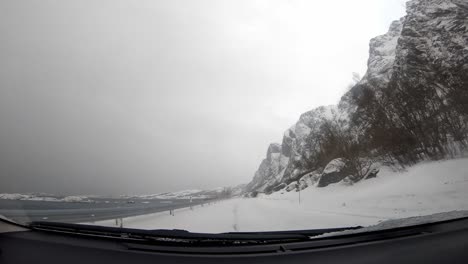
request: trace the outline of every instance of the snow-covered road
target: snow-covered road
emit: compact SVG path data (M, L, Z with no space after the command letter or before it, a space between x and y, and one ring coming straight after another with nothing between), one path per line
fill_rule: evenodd
M349 187L341 183L322 188L309 187L301 192L301 203L298 202L298 193L281 191L271 195L254 198L237 198L197 207L176 210L174 216L166 212L131 217L123 219L124 227L148 229L184 229L195 232L269 231L278 230L291 230L355 226L359 225L364 226L374 225L384 220L426 215L457 210L468 210L468 158L438 162L424 163L410 168L404 172L394 172L388 169L382 169L377 178L363 181ZM115 221L110 220L93 223L108 226L115 225Z
M337 212L318 210L316 211L308 210L292 201L284 200L281 201L262 198L253 199L243 198L237 198L203 206L196 206L192 210L188 208L175 211L174 215L171 215L167 212L144 215L126 218L123 221L125 227L133 228L154 229L184 229L196 232L215 232L248 231L261 231L303 229L364 225L369 225L377 223L385 218L367 215L360 215L343 212ZM93 223L96 224L110 226L116 225L114 220L109 220Z

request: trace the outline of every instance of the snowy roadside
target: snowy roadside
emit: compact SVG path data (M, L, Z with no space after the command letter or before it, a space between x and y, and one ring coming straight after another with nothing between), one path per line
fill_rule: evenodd
M309 187L301 192L301 203L298 202L299 193L282 191L256 198L238 198L219 202L214 204L177 210L173 216L165 212L124 218L122 226L130 228L153 229L183 229L195 232L208 232L213 233L239 231L258 231L291 230L356 226L371 226L387 220L428 215L459 210L468 210L468 173L467 169L468 158L437 162L423 163L410 168L405 172L393 172L388 169L382 169L377 178L366 180L350 186L339 183L323 188ZM109 220L92 223L97 225L116 226L116 220Z

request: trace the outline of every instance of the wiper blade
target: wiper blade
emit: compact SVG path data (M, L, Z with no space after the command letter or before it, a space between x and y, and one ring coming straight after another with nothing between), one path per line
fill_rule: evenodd
M41 230L70 233L82 235L87 235L111 237L125 239L143 240L147 241L169 243L214 244L262 244L284 242L293 242L306 241L311 239L311 237L327 233L359 228L361 227L340 228L291 231L255 232L232 232L215 234L203 233L195 233L184 230L170 230L166 229L154 230L148 230L125 228L65 223L39 221L30 223L30 227L37 230Z
M184 230L169 230L165 229L157 230L147 230L126 228L112 227L67 223L40 221L30 222L29 227L38 230L72 233L76 234L113 237L133 239L139 239L159 241L171 241L176 242L191 241L195 241L199 242L204 241L227 241L284 241L288 240L295 241L305 240L309 238L308 236L300 234L268 234L230 233L211 234L205 233L194 233Z
M312 237L325 234L325 233L338 232L349 230L354 230L364 228L361 226L355 226L353 227L348 227L332 228L318 229L302 230L280 231L275 231L253 232L243 232L223 233L226 234L239 234L254 235L283 235L294 234L298 234L310 237Z

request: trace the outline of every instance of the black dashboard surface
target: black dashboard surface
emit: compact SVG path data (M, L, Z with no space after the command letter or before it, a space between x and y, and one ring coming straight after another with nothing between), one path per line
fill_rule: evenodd
M468 219L462 219L407 229L397 232L387 232L370 235L363 234L321 239L303 242L253 246L229 247L180 247L143 244L139 242L106 238L75 235L36 230L0 233L0 263L45 263L49 264L62 263L72 264L77 263L111 263L115 264L126 263L234 263L267 263L271 264L280 263L344 263L348 264L365 263L468 263Z

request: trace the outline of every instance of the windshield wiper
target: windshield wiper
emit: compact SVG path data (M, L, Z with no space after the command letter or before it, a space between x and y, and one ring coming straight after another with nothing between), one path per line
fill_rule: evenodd
M233 234L260 235L281 235L296 234L300 234L305 236L312 237L322 235L326 233L337 232L339 232L347 230L352 230L364 228L361 226L356 226L354 227L344 227L336 228L314 229L302 230L280 231L275 231L253 232L236 232L222 233L225 234Z
M339 228L325 229L290 231L256 232L232 232L215 234L203 233L195 233L184 230L170 230L166 229L154 230L148 230L125 228L88 225L39 221L41 222L31 222L29 226L36 230L40 230L91 236L111 237L121 239L146 241L146 242L178 244L182 243L186 243L202 245L213 244L234 245L257 244L264 244L307 241L311 239L311 237L330 232L335 232L352 229L356 229L361 227Z

